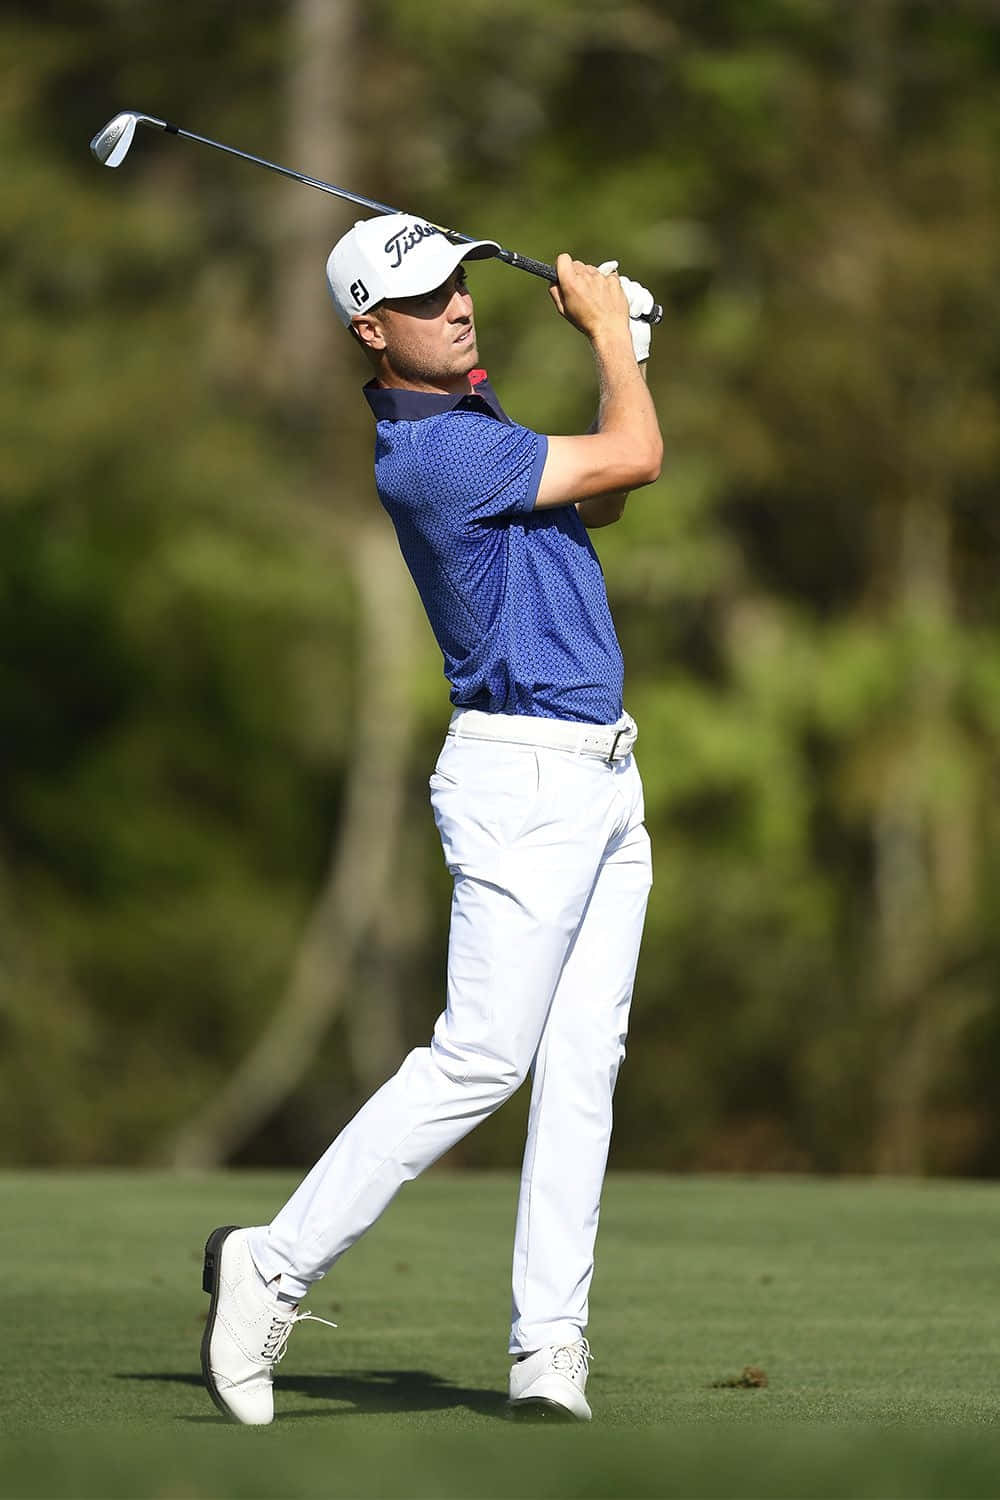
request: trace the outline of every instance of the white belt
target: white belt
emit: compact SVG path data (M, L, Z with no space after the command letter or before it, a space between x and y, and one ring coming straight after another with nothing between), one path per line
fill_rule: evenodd
M576 754L596 757L610 763L620 761L630 755L637 738L637 725L627 713L614 725L596 725L572 721L521 715L492 714L470 709L455 709L447 733L456 738L485 739L517 744L536 745L568 751Z

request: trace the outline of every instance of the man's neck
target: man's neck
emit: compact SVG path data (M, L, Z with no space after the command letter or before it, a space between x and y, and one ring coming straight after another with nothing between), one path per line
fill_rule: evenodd
M447 378L443 380L432 380L416 377L404 377L391 370L382 370L377 377L377 384L382 388L403 389L431 394L452 395L464 395L472 393L474 388L469 374Z

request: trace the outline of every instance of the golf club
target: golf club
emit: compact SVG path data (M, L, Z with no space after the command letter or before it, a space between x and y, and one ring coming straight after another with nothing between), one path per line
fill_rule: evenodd
M396 214L400 210L244 151L187 130L160 118L132 111L116 114L91 140L90 150L98 162L109 167L118 167L129 151L137 125L141 124L206 145L380 214ZM553 283L558 280L553 266L502 247L495 258ZM476 238L436 224L432 226L454 243L470 243ZM655 304L643 320L655 325L663 319L662 305Z

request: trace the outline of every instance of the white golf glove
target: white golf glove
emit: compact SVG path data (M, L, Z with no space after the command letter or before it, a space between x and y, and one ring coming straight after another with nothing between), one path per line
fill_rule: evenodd
M637 282L625 276L619 276L620 282L625 293L629 308L631 337L636 360L641 363L649 358L652 334L652 325L642 320L642 315L648 313L654 305L654 299L650 291ZM619 262L615 260L602 263L597 269L605 276L617 271Z

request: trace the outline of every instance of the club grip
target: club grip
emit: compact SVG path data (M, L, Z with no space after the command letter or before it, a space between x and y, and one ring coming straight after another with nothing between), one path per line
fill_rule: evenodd
M558 279L555 268L551 265L509 250L501 250L499 257L509 264L555 284ZM663 317L663 306L655 303L653 308L639 319L655 326L661 322Z
M546 280L551 284L555 284L558 278L554 266L522 255L513 251L503 251L499 257L520 269Z

